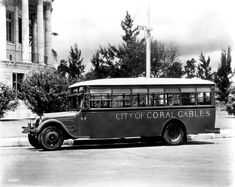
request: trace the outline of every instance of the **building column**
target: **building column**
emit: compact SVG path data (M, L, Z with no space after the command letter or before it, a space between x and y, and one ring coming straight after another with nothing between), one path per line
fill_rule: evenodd
M22 60L18 58L19 56L19 52L18 54L19 48L19 10L18 6L19 4L18 0L15 0L15 5L14 18L14 22L15 30L14 28L15 43L15 61L19 61Z
M30 49L29 44L29 11L28 0L22 0L22 52L23 52L22 56L22 60L25 62L30 62L29 53Z
M6 37L6 0L0 0L0 26L1 24L0 29L0 61L3 60L3 61L7 60L6 53L6 44L7 46Z
M38 47L37 45L38 53L38 60L40 64L44 64L44 29L43 25L44 27L43 18L43 0L38 0L37 11L37 39L38 37L37 41Z
M32 21L32 61L33 63L37 63L38 61L37 45L37 21L36 16L37 15L33 16Z
M48 2L46 6L45 17L45 53L46 59L45 63L49 65L52 65L52 60L51 56L52 52L51 53L52 47L52 40L51 36L52 38L51 31L51 16L52 6L50 1L49 4Z

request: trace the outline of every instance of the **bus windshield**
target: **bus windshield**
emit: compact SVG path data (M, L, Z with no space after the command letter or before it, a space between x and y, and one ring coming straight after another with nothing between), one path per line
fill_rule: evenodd
M82 107L84 99L84 92L83 87L79 87L81 88L71 89L71 93L72 94L68 95L69 107L70 110L80 110Z

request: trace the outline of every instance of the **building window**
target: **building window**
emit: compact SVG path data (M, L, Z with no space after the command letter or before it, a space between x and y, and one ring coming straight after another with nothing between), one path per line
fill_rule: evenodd
M19 37L18 35L19 39L19 43L22 44L22 18L18 18L18 23L19 33L18 31Z
M22 84L24 76L24 74L20 73L13 73L13 89L15 90L16 94L17 97L18 93L22 91Z
M14 40L14 16L13 12L8 12L7 10L6 17L6 24L7 34L6 32L7 36L7 40L8 42L12 42L13 44Z

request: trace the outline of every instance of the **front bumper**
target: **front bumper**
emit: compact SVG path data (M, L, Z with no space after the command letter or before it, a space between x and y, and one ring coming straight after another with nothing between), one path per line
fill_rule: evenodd
M30 134L31 133L35 133L36 132L36 128L34 127L33 123L28 123L28 126L27 127L23 126L22 129L23 129L22 133L26 133Z

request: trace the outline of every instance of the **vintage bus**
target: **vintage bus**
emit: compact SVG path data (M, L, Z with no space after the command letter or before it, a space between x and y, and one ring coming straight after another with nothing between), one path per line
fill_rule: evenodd
M186 142L188 134L219 132L219 129L215 128L215 84L207 80L195 79L171 78L111 78L109 79L102 79L79 82L74 84L69 87L70 93L68 96L70 110L66 112L50 113L36 119L34 123L28 125L28 127L24 127L24 133L28 133L29 142L36 148L41 148L47 150L54 150L60 148L65 139L74 139L85 138L99 139L122 138L128 138L132 137L147 138L161 137L167 145L177 145Z

